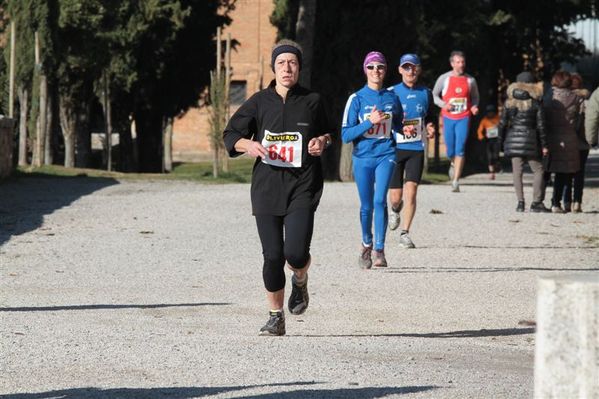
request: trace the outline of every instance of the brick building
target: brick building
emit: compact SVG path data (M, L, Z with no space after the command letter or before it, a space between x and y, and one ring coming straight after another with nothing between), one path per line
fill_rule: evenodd
M276 40L277 30L270 22L269 18L273 11L274 5L272 0L238 0L234 11L230 14L232 22L223 32L224 37L230 32L233 40L240 42L231 53L232 76L231 81L231 111L234 112L247 98L267 85L274 77L270 68L270 57L272 47ZM209 136L208 110L205 105L197 108L191 108L183 115L175 119L173 129L173 161L178 162L189 162L212 159Z

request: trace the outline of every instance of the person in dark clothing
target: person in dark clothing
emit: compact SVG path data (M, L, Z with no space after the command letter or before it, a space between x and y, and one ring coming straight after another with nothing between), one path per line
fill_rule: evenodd
M567 182L573 178L575 173L579 171L581 166L578 139L576 128L581 118L581 108L583 99L570 90L571 80L569 72L559 71L552 76L551 84L553 89L552 98L545 106L545 112L547 116L547 138L550 153L548 171L555 174L551 210L555 213L564 213L561 203L564 188Z
M282 40L274 46L271 61L275 79L267 88L255 94L242 105L231 118L224 131L224 142L230 156L235 157L244 153L256 158L252 175L251 194L252 212L255 217L263 251L263 278L270 308L269 319L260 331L260 335L282 335L286 333L283 306L284 301L285 273L284 268L286 261L293 272L291 280L292 290L288 303L289 311L293 314L302 314L308 306L307 273L311 260L310 249L315 213L322 193L323 179L320 157L323 151L331 142L330 127L320 95L298 85L302 59L301 49L294 41Z
M505 104L498 127L499 131L499 139L503 146L505 156L511 158L512 163L514 187L518 201L516 211L521 212L525 211L525 205L522 179L524 162L528 163L534 173L533 190L533 201L530 208L530 212L545 212L549 211L542 202L544 190L543 167L540 156L548 154L545 132L544 115L541 100L543 91L542 83L534 83L535 79L530 72L522 72L517 77L516 82L511 84L507 90L508 99Z
M564 189L563 200L564 211L577 213L582 212L582 202L584 187L585 166L589 153L591 147L587 141L585 136L584 121L585 110L584 103L581 109L581 114L576 127L576 131L578 139L578 147L579 151L580 167L579 171L574 174L574 178L567 181ZM581 75L573 72L571 76L572 81L571 88L573 92L584 100L587 100L590 96L590 92L583 87L583 83Z
M486 145L488 165L491 180L495 180L495 172L500 169L499 153L501 149L498 137L498 131L499 117L496 106L492 104L486 105L486 111L485 115L480 122L477 130L477 134L479 141L486 140Z

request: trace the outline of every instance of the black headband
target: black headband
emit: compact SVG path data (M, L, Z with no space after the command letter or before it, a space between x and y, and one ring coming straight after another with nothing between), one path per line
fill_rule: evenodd
M274 73L274 68L275 60L280 54L287 53L291 53L296 55L298 59L298 63L301 70L302 62L302 54L300 50L296 47L291 45L284 44L276 47L272 52L271 61L271 67Z

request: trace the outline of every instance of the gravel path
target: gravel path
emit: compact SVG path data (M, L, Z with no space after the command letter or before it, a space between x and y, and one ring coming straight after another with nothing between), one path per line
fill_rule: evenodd
M357 192L353 184L328 182L317 216L312 249L314 263L310 273L311 307L300 317L287 315L287 337L259 337L256 333L268 317L261 278L261 253L249 202L249 185L204 185L186 182L127 181L81 178L23 179L0 184L0 399L83 398L505 398L530 398L533 390L534 333L536 277L599 270L599 153L593 151L582 214L518 214L510 175L501 175L493 182L478 174L464 180L461 194L450 193L449 185L422 185L412 235L416 250L400 250L396 231L388 234L388 269L363 271L357 267L359 236ZM524 192L530 202L530 183Z

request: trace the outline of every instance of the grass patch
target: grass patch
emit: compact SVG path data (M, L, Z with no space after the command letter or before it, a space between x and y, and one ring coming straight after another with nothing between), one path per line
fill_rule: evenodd
M221 172L216 179L212 177L212 161L175 164L172 173L133 173L113 172L97 169L73 168L67 168L57 165L46 165L38 168L28 167L19 167L11 178L44 177L63 177L76 178L80 177L101 178L109 178L121 180L180 180L193 181L210 184L247 183L251 181L254 159L246 157L229 159L229 173ZM448 181L447 170L448 162L443 162L435 168L431 160L428 173L423 174L422 184L434 184Z
M185 180L216 184L235 183L243 183L250 182L254 160L244 157L243 158L231 160L229 162L230 171L226 173L221 172L216 179L212 177L212 161L193 163L183 163L175 165L172 172L163 174L159 173L134 173L112 172L96 169L74 168L68 168L57 165L46 165L38 168L28 167L19 167L11 178L42 177L71 177L110 178L122 180Z
M168 174L169 178L183 180L188 180L199 181L207 183L246 183L250 182L254 163L254 158L242 157L241 158L229 160L229 172L220 172L218 178L213 178L212 173L212 162L186 163L182 163L175 166L172 173Z

